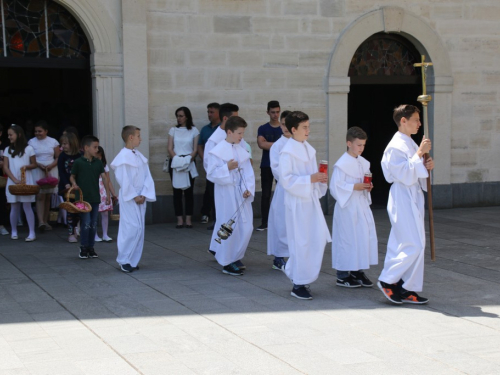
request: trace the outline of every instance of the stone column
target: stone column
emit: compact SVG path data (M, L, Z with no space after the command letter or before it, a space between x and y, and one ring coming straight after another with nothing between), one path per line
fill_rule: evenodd
M124 121L123 126L128 125L135 125L141 128L142 143L139 149L146 157L149 157L149 133L148 110L148 76L147 23L147 12L146 6L147 2L138 0L122 0L123 67L124 75Z
M328 146L327 155L329 163L329 171L330 175L334 164L346 150L345 138L348 122L348 96L350 85L350 78L344 76L340 77L329 77L327 91L327 126ZM327 192L328 209L326 213L331 214L333 211L333 200Z

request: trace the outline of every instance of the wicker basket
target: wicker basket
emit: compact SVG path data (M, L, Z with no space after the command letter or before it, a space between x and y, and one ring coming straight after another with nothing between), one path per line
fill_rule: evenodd
M51 222L55 222L57 221L59 216L59 212L57 211L50 211L49 214L49 221Z
M8 188L10 193L13 195L25 196L34 195L38 194L40 190L40 186L36 185L27 185L26 182L26 176L25 171L27 170L23 167L22 169L21 167L21 183L19 184L10 185Z
M69 212L72 213L87 213L91 211L92 211L92 209L91 205L87 202L83 201L83 194L81 188L76 188L80 191L79 197L80 195L78 203L82 203L85 205L85 209L81 209L77 207L74 203L70 202L70 198L71 192L73 189L73 187L66 192L66 201L60 204L59 203L59 208L64 209Z
M110 217L112 221L119 221L120 219L120 214L117 214L114 213L110 214Z
M5 188L7 183L7 177L3 176L0 176L0 188Z

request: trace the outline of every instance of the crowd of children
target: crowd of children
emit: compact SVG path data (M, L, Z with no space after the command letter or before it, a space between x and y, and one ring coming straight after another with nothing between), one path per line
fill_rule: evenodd
M313 299L308 285L319 278L326 243L332 242L332 267L337 271L336 286L349 288L372 287L373 283L363 272L378 263L378 244L374 219L370 208L373 185L365 176L370 176L370 163L361 156L367 141L367 135L360 127L351 127L346 134L347 150L331 169L330 192L336 201L331 236L319 201L328 191L328 172L319 169L315 150L308 142L310 131L309 117L301 111L280 111L278 101L268 103L268 113L272 109L273 131L277 132L275 122L280 118L279 130L282 135L269 140L263 134L259 147L268 152L270 170L277 183L268 218L258 229L268 229L267 243L268 255L274 256L272 268L283 271L292 283L291 296L306 300ZM118 198L110 181L108 167L104 151L95 136L86 136L80 142L74 133L66 133L60 138L62 149L57 161L59 180L58 192L63 197L71 188L77 201L81 193L92 208L91 212L67 215L69 242L76 242L80 234L80 259L98 258L94 246L95 242L112 241L107 232L110 212L115 204L120 203L120 218L117 243L118 253L117 262L124 273L138 270L144 242L146 202L156 201L154 181L149 170L148 161L137 149L142 140L139 127L128 125L121 130L125 146L110 164L120 188ZM419 147L411 138L421 126L418 108L411 105L403 105L396 108L393 115L398 130L384 152L382 163L383 175L391 185L387 209L392 226L388 242L385 263L377 284L387 299L395 304L409 303L424 304L429 300L418 295L423 286L423 261L425 245L424 204L425 179L434 167L434 162L428 155L432 144L425 136ZM255 196L255 177L248 145L243 139L248 123L238 115L238 105L226 103L219 106L220 124L205 141L203 161L208 181L214 184L214 197L217 216L208 250L221 266L223 274L242 276L246 268L242 262L253 231L252 203ZM20 183L22 170L27 184L34 184L31 171L37 167L34 148L27 144L22 127L14 125L7 130L10 144L4 151L3 171L9 177L7 186ZM25 241L35 241L34 216L31 205L36 196L14 196L6 188L7 201L12 205L10 219L12 230L11 239L17 239L17 222L22 205L28 222L29 234ZM100 212L103 232L102 238L97 235L97 223Z

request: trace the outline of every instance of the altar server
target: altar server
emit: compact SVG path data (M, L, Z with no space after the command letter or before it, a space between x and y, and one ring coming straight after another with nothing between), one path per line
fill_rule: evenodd
M211 149L205 159L207 163L207 178L214 183L215 197L215 204L217 212L217 217L210 245L210 249L215 252L215 257L219 264L223 266L222 272L234 276L242 275L245 267L241 261L245 254L253 229L253 213L251 204L254 199L255 191L255 178L248 151L242 145L244 133L247 126L245 120L238 116L232 116L225 123L226 139ZM218 231L222 224L226 223L233 218L232 232L227 239L222 239L220 244L215 240L219 238Z
M148 160L136 148L141 144L141 135L140 130L137 126L127 125L122 130L122 138L125 142L125 146L111 163L111 167L114 171L116 179L120 186L119 195L120 217L117 242L118 252L117 261L122 271L127 273L139 269L138 264L141 258L144 244L146 202L156 202L155 187L148 165Z
M307 284L312 283L318 278L322 262L325 246L331 239L330 235L319 200L327 192L327 174L318 172L315 149L307 141L310 129L309 118L304 112L296 111L287 116L285 122L287 129L292 135L281 151L279 162L280 183L284 189L285 214L287 237L290 256L285 267L285 272L294 284L290 295L300 299L312 299Z
M287 110L282 112L280 118L280 126L283 133L281 137L272 145L269 152L271 169L273 176L277 182L270 208L268 223L267 244L267 255L274 255L272 268L276 270L284 270L286 262L284 258L289 256L286 234L285 211L283 210L284 202L284 191L282 186L279 182L279 157L282 149L291 136L291 134L286 127L285 122L285 118L292 112Z
M431 157L424 161L424 155L431 150L431 141L424 136L419 147L410 136L417 133L421 125L418 108L412 105L402 105L394 109L393 118L398 127L398 131L393 137L384 152L381 164L385 179L391 184L387 209L391 223L391 227L384 267L380 276L378 285L388 300L396 304L408 303L415 304L426 304L429 300L415 293L423 290L423 283L425 238L424 215L424 196L422 190L426 191L426 179L430 170L434 169L434 163Z
M373 215L370 208L371 200L370 193L373 187L371 183L370 163L361 156L367 140L367 135L360 127L350 127L347 132L346 139L348 151L344 153L334 165L330 186L330 191L336 202L334 210L332 229L332 267L337 270L337 286L350 288L367 287L372 287L373 283L368 279L363 270L378 263L378 248L376 230ZM365 176L369 178L370 182L364 182Z

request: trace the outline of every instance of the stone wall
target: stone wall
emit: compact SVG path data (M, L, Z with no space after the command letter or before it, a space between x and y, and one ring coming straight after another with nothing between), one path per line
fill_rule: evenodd
M149 0L147 4L147 22L150 152L152 172L157 182L159 196L172 194L169 177L160 170L166 151L168 129L175 123L174 112L177 107L185 105L191 109L198 129L206 124L206 103L231 101L241 106L240 114L249 124L245 138L252 146L257 180L260 180L259 165L261 152L256 145L256 134L258 126L267 121L266 101L277 99L282 103L282 109L301 109L310 115L312 127L311 142L318 152L318 158L327 158L327 97L325 91L329 59L336 42L347 25L366 13L384 6L399 6L419 17L436 31L444 44L450 58L454 82L451 107L451 170L435 172L449 174L452 184L500 181L500 123L498 87L500 80L500 2L491 0L469 2L449 0L395 1L380 0L375 4L370 0ZM205 183L200 177L196 182L198 194Z

